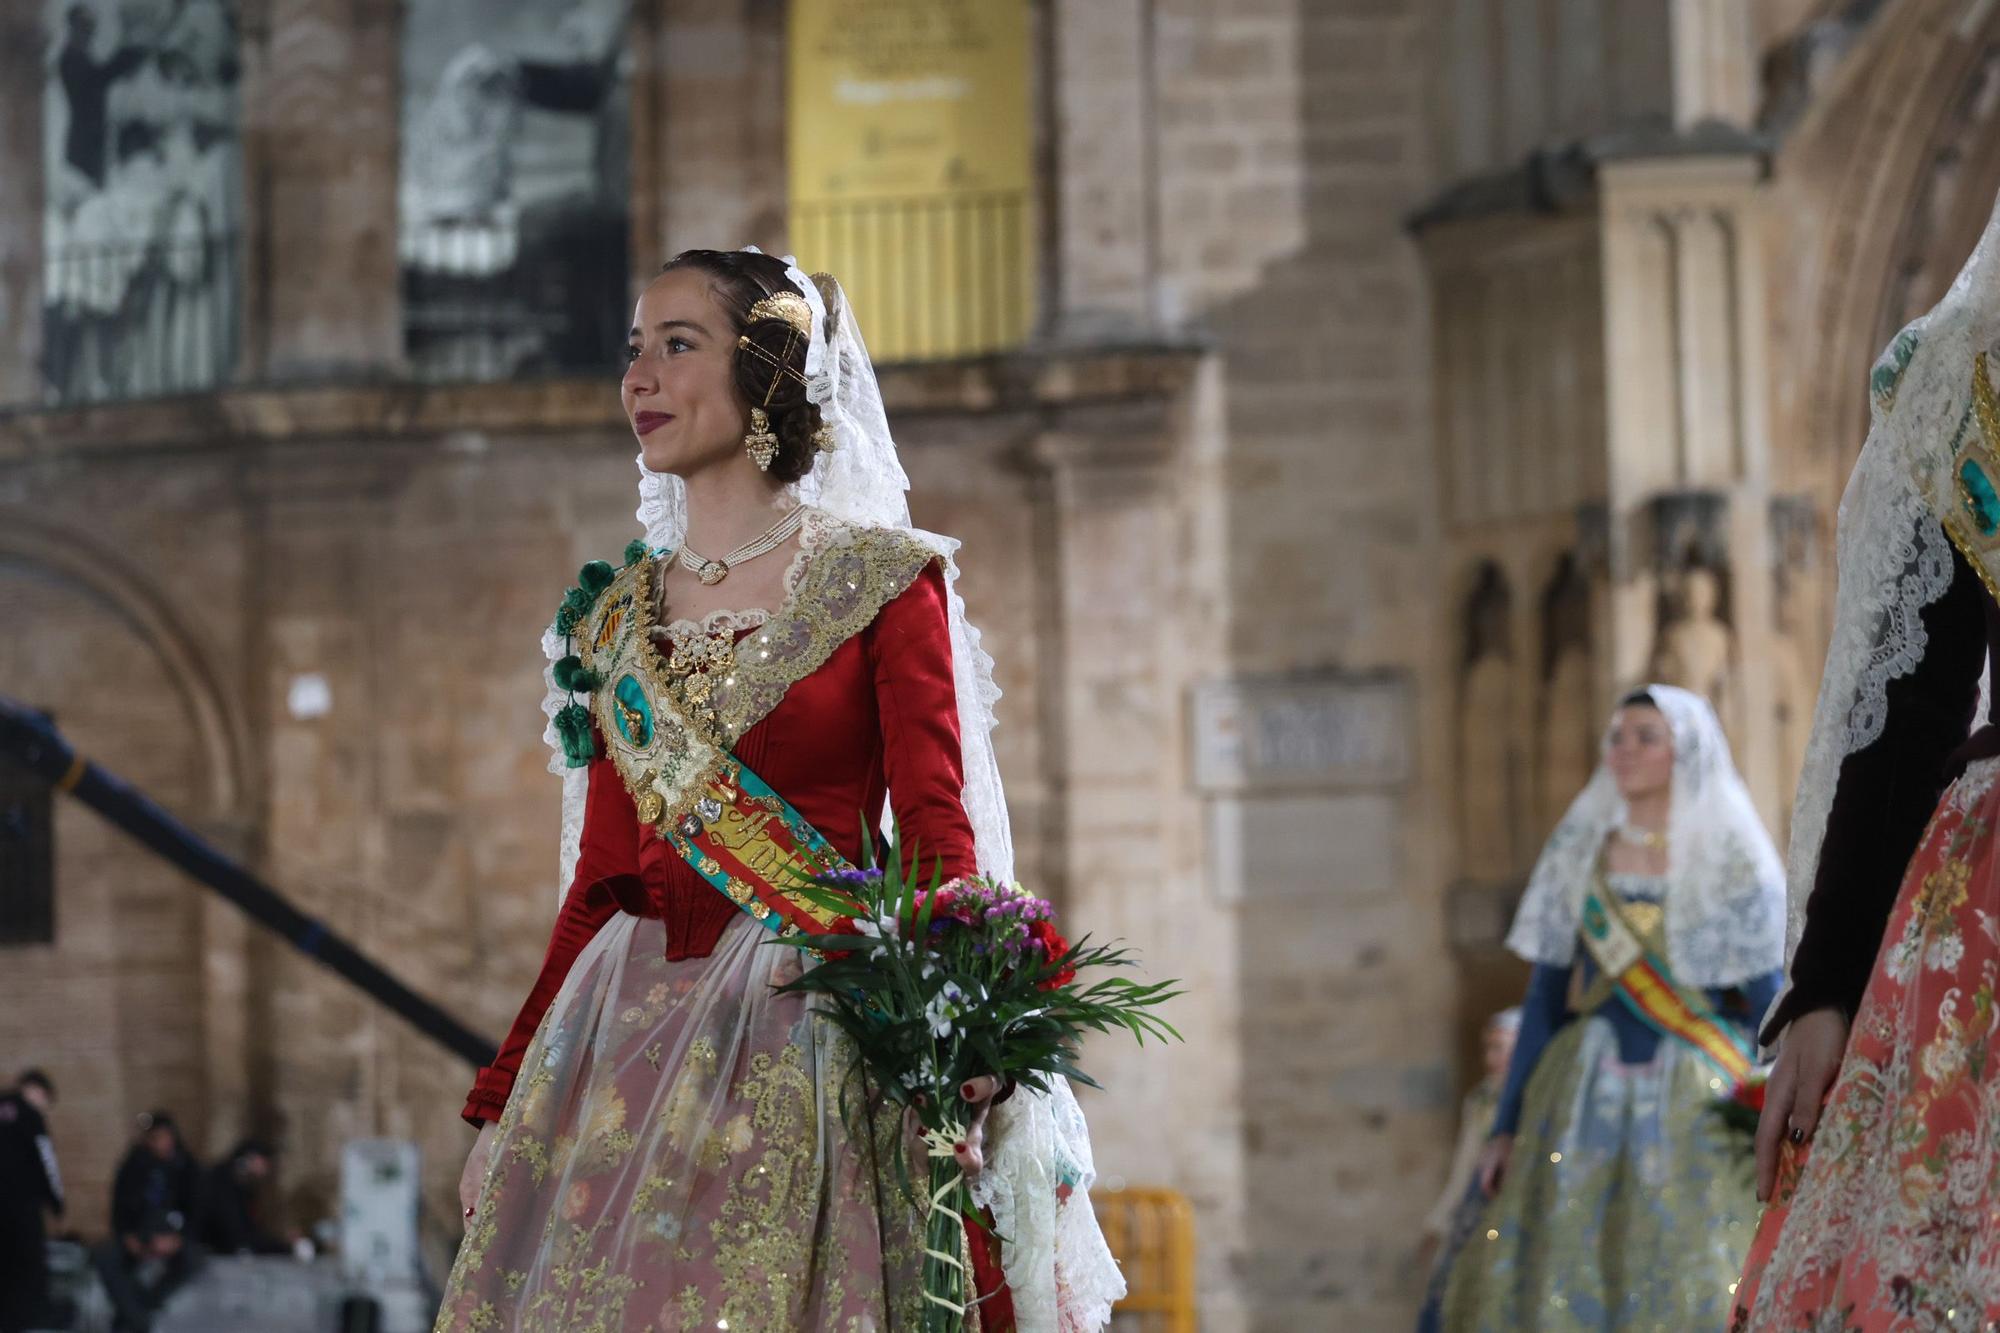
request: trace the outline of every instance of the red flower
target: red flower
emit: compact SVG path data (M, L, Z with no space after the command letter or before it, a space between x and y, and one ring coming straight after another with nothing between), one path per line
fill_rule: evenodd
M1045 958L1052 963L1069 953L1070 945L1056 930L1051 922L1044 920L1036 920L1028 924L1030 942L1042 952ZM1041 990L1053 990L1069 983L1075 977L1075 968L1064 966L1037 984Z
M1739 1084L1735 1091L1734 1099L1739 1104L1747 1108L1761 1113L1765 1105L1767 1084L1764 1079L1756 1079Z
M944 886L933 891L917 890L911 900L908 924L913 925L929 902L933 929L940 928L945 921L968 922L968 917L959 907L958 896L952 887Z

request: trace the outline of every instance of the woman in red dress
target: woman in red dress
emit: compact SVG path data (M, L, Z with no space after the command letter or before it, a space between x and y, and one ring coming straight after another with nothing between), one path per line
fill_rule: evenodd
M1732 1329L1780 1333L1993 1328L2000 1315L2000 1033L1994 1000L2000 965L2000 731L1972 729L1989 657L2000 644L2000 404L1988 355L2000 330L2000 218L1998 214L1941 305L1898 335L1874 370L1872 428L1841 506L1836 624L1796 809L1790 880L1796 930L1790 989L1766 1025L1765 1040L1783 1039L1758 1134L1759 1194L1769 1201L1739 1287Z
M551 729L583 783L567 783L581 813L573 875L540 973L495 1063L480 1072L463 1114L481 1129L461 1182L469 1225L438 1324L439 1330L904 1329L918 1324L922 1213L888 1165L901 1122L842 1114L850 1052L802 997L772 991L799 973L800 954L767 944L768 912L732 877L725 888L692 840L729 822L687 777L712 759L758 777L854 865L886 804L905 845L949 876L1010 873L1011 852L990 741L991 674L952 589L954 543L912 531L872 369L838 287L761 253L694 251L675 259L638 300L622 397L641 445L643 542L629 547L623 569L588 568L557 623ZM972 1128L958 1152L1008 1243L968 1227L967 1250L982 1296L970 1328L1096 1329L1123 1288L1088 1211L1089 1146L1066 1088L1047 1098L977 1079L963 1089Z

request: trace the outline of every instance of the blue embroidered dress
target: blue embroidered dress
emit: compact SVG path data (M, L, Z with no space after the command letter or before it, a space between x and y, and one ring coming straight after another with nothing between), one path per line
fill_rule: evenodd
M1451 1271L1442 1327L1455 1333L1525 1333L1529 1330L1722 1329L1756 1219L1749 1161L1708 1108L1723 1089L1717 1072L1689 1046L1648 1026L1619 998L1586 952L1579 948L1569 966L1536 964L1524 1003L1522 1027L1496 1115L1493 1133L1517 1135L1505 1182ZM1773 971L1734 987L1703 988L1711 1010L1749 1035L1778 990L1779 972ZM1657 943L1663 931L1665 881L1661 878L1613 874L1605 880L1637 930Z

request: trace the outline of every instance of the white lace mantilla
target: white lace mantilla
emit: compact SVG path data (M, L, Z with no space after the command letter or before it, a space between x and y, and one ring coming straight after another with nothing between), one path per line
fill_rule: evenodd
M1707 701L1685 690L1658 684L1646 688L1669 723L1674 749L1667 869L1662 888L1669 965L1679 983L1701 987L1729 986L1768 974L1780 965L1784 948L1785 902L1782 865L1733 764L1719 721ZM1583 899L1597 873L1605 842L1626 818L1626 806L1608 769L1602 764L1553 832L1535 866L1506 943L1527 961L1563 967L1574 960Z

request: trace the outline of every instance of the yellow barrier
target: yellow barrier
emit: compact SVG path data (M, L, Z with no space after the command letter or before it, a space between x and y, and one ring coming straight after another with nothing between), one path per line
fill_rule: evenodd
M1121 1264L1128 1288L1128 1296L1115 1307L1113 1328L1120 1332L1145 1330L1149 1333L1195 1333L1197 1322L1195 1291L1193 1210L1185 1196L1165 1188L1130 1187L1093 1190L1093 1205L1110 1248Z

